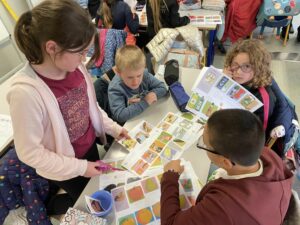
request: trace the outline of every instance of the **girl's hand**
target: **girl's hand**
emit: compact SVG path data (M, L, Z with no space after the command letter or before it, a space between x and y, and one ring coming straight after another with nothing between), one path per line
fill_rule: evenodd
M223 69L223 73L230 77L231 79L233 76L233 72L230 67L227 67Z
M168 163L164 166L164 172L169 171L173 171L179 173L177 174L181 174L184 170L184 167L180 165L180 161L181 162L178 158L178 160L173 160Z
M98 176L102 174L102 171L101 171L96 168L100 165L99 164L98 162L92 162L88 161L88 165L86 171L84 175L84 177L91 177Z
M121 132L118 137L115 138L118 140L119 140L123 138L127 138L126 139L130 138L130 136L128 134L127 128L126 130L123 126Z

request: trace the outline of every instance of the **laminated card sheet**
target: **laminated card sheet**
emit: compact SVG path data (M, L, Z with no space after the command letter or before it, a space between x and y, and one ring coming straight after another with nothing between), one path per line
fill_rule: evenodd
M155 224L160 224L160 198L161 194L160 187L160 181L162 177L162 169L161 171L149 177L144 178L121 187L118 187L112 190L112 192L114 203L114 207L116 218L116 224L121 225L126 225L130 224L134 225ZM181 209L187 209L193 205L202 187L199 182L190 162L186 161L182 162L186 170L181 175L179 181L179 186L180 192L179 196Z
M198 79L192 89L192 94L188 103L186 109L200 117L200 119L204 122L209 118L212 113L218 110L222 109L235 108L248 110L254 112L263 105L255 96L239 84L224 74L219 70L213 67L211 67L202 69Z
M175 114L170 112L159 122L157 126L153 127L146 138L142 138L142 144L139 144L136 138L137 130L139 130L142 124L147 123L144 121L128 133L135 138L131 138L131 143L135 143L133 148L129 144L130 151L122 164L123 167L140 177L144 176L149 169L162 166L171 160L180 158L183 152L198 140L202 126L197 117L190 113L183 113ZM125 141L120 140L121 143Z

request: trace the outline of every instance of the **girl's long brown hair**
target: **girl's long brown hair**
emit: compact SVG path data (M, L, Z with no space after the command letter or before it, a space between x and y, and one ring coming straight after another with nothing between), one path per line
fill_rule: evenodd
M150 6L152 10L154 25L154 29L155 33L159 33L158 32L161 28L162 27L160 19L160 8L161 0L149 0L150 4Z
M87 14L75 1L69 0L47 0L42 2L31 10L21 15L15 26L14 34L16 42L19 48L24 54L28 61L32 64L41 64L44 60L45 43L49 40L55 41L64 52L65 50L79 52L83 50L88 46L95 35L96 29L91 19Z
M112 28L113 23L113 19L111 11L112 6L115 4L115 0L103 0L101 4L101 7L99 7L98 12L102 20L103 24L105 28Z

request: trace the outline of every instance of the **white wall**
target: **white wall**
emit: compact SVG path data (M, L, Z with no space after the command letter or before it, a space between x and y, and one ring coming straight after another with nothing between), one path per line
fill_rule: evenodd
M16 49L16 45L13 44L12 41L8 42L0 46L0 83L3 82L3 77L9 75L10 75L11 70L12 71L16 68L24 63L25 61L24 57L20 54L19 55ZM13 40L13 35L14 27L16 22L15 21L10 15L4 6L1 0L0 3L0 17L1 19L8 31L11 35L12 40ZM29 6L27 4L26 0L6 0L16 14L18 16L20 16L24 11L25 13L28 9L29 11ZM21 55L22 58L20 58L20 55Z

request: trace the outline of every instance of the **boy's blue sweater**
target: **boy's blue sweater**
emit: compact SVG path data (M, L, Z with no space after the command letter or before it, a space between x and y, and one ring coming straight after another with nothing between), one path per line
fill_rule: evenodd
M144 111L149 105L143 98L150 92L154 92L158 99L166 95L167 91L166 87L164 82L160 81L151 74L145 69L142 82L138 88L134 90L126 86L118 75L114 76L113 80L109 83L108 94L110 109L114 120L118 121L119 123L123 123L132 118L138 115ZM140 102L132 104L128 104L128 100L132 98L141 98Z

